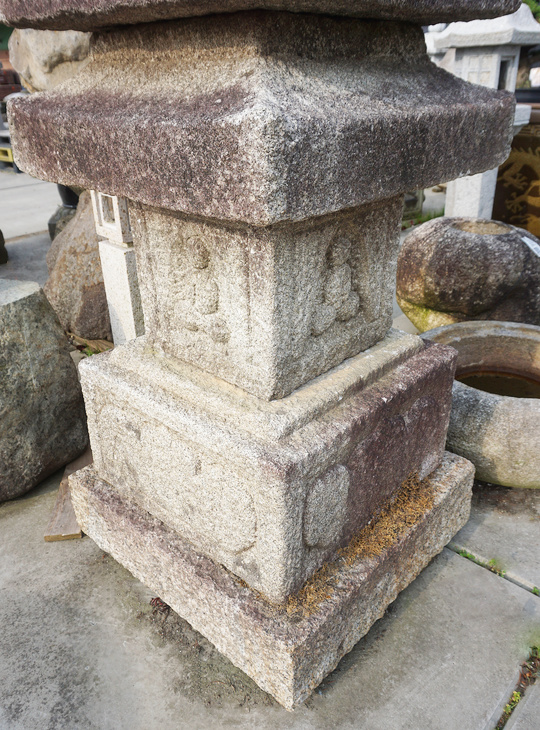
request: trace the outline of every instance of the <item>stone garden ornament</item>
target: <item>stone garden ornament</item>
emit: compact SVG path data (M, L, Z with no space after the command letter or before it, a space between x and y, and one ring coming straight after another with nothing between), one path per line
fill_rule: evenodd
M82 528L289 710L299 705L468 519L473 468L464 458L444 453L456 352L391 329L393 289L404 192L496 166L508 155L514 109L512 94L472 86L432 65L426 54L421 24L511 13L519 3L488 0L339 0L168 0L51 0L47 2L0 0L5 19L14 26L94 31L90 62L78 75L44 96L15 101L9 109L18 164L33 175L127 200L146 334L82 364L81 373L95 463L71 477L72 498Z

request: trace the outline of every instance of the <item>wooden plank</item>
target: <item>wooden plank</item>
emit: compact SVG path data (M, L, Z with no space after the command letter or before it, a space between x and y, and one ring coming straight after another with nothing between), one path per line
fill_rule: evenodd
M82 538L83 534L77 522L71 500L68 480L68 476L74 472L92 463L92 455L89 447L81 456L66 466L63 478L60 484L57 499L46 530L44 536L45 541L49 542L56 541Z
M70 332L66 332L67 336L71 343L78 348L87 348L96 353L104 352L113 348L114 347L113 343L107 340L90 340L82 338Z

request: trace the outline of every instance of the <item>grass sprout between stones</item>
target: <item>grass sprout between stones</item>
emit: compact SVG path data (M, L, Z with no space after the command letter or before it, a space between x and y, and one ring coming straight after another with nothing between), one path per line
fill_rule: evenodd
M532 647L528 659L520 666L520 674L517 686L508 702L505 706L503 712L496 726L495 730L502 730L505 726L518 704L522 699L528 687L534 684L540 675L540 651L538 647Z

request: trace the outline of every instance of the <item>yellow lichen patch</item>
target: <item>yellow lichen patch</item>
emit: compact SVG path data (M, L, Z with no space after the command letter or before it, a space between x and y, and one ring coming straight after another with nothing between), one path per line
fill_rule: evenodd
M289 596L286 606L287 614L311 615L323 601L332 597L339 571L366 558L377 557L394 544L432 508L435 497L435 488L429 478L421 482L416 474L410 476L402 485L396 497L382 512L378 518L364 528L351 540L349 544L338 552L338 557L333 562L324 564L307 582L297 594Z

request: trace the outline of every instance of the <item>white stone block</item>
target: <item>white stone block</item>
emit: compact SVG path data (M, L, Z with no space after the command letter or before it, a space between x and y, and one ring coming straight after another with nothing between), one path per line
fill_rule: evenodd
M91 193L97 235L119 244L130 244L132 241L132 237L127 200L114 196L108 195L92 190Z
M122 344L144 334L144 323L137 272L135 252L132 248L106 240L99 242L100 255L113 337L115 345Z
M445 215L449 217L455 217L462 216L487 219L491 219L497 178L498 168L487 172L462 178L448 183L446 196Z

